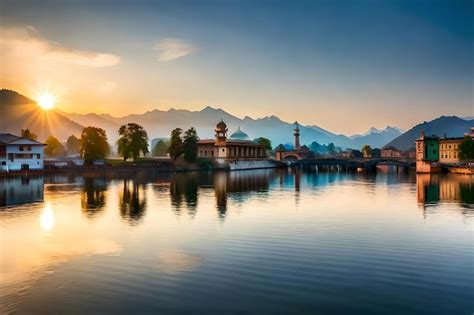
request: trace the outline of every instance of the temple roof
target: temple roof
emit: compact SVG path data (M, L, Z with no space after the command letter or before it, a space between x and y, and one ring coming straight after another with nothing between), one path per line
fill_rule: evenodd
M229 139L232 140L247 141L251 141L250 137L244 132L240 129L240 125L238 129L238 130L234 132L234 133L230 135Z

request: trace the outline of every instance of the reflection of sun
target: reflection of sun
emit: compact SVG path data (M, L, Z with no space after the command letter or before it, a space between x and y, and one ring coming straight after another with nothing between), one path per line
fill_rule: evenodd
M51 94L45 93L47 94L43 94L38 97L38 105L42 108L46 110L52 109L54 107L55 99Z
M53 210L50 204L48 204L50 203L46 204L44 209L40 216L40 220L41 228L46 232L50 231L54 226L55 222L55 219Z

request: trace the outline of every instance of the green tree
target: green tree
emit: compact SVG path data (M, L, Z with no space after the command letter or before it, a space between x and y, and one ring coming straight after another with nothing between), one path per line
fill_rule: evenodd
M166 154L168 151L169 146L169 142L166 142L162 140L161 140L159 141L158 141L152 150L151 154L153 155L151 156L166 156Z
M282 151L282 152L286 151L285 146L282 144L280 144L276 147L275 147L274 151L276 152L278 151Z
M198 146L198 139L197 133L194 127L192 127L186 131L184 135L183 148L184 157L187 162L191 163L195 161L197 156Z
M469 136L465 136L463 141L460 146L460 151L459 156L461 160L474 160L474 140Z
M148 147L148 137L147 133L143 128L143 127L135 123L128 123L127 125L123 125L120 127L118 132L121 137L117 140L118 147L118 151L123 157L125 161L131 156L135 162L142 152L144 155L149 152Z
M268 139L263 137L259 137L259 138L254 139L254 143L256 143L264 147L266 151L271 151L272 149L271 141Z
M363 156L364 157L371 157L372 151L371 147L369 147L371 146L366 144L366 145L363 146L361 151Z
M79 154L80 153L81 145L81 140L75 136L73 135L72 135L67 139L66 146L68 154L73 155Z
M376 158L380 158L381 156L381 150L378 148L374 148L373 150L372 148L371 157Z
M21 137L27 138L33 140L37 140L37 135L29 130L28 128L24 129L21 129Z
M66 150L65 149L62 143L56 138L52 136L51 136L45 141L46 146L44 150L44 154L49 157L57 157L64 156Z
M176 129L172 130L171 135L170 145L168 149L168 152L173 160L176 160L183 152L183 142L181 138L182 130L181 128L174 128Z
M87 164L97 159L102 159L106 157L110 152L110 148L108 143L106 134L105 130L97 127L92 127L90 126L83 129L81 136L81 155L84 159Z
M334 143L329 143L327 147L327 152L329 155L333 155L337 152L336 149L336 145L335 147Z

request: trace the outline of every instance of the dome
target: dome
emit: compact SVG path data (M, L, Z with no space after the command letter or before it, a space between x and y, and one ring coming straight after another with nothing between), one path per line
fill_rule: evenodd
M230 134L230 139L233 140L250 141L250 137L244 132L239 127L237 131L235 131L231 136Z

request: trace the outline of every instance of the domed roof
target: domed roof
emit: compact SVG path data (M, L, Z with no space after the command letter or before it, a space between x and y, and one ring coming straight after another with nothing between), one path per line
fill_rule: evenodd
M233 133L229 138L232 140L250 141L250 137L244 132L240 129L240 125L238 129L238 130Z

